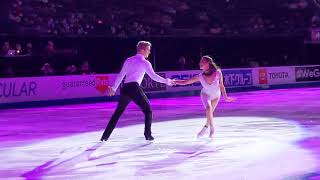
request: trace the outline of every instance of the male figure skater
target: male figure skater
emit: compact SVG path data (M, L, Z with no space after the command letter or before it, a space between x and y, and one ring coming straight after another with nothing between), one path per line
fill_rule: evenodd
M150 141L155 140L151 134L152 112L149 101L143 90L140 85L146 72L154 81L166 84L172 86L174 82L170 79L165 79L155 73L150 62L145 59L149 56L151 48L151 43L146 41L139 41L136 47L137 49L137 54L134 56L128 58L124 63L122 68L115 81L113 86L109 88L109 96L113 96L124 77L125 77L125 81L123 86L120 91L120 97L116 109L109 122L101 138L101 141L107 141L120 117L123 113L127 106L131 100L137 105L138 105L143 112L145 116L145 128L144 133L145 139Z

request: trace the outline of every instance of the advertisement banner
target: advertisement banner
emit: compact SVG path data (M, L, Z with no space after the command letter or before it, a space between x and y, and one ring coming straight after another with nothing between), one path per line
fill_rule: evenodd
M294 67L270 67L266 68L255 68L256 73L254 73L254 77L255 75L258 77L258 81L257 84L260 85L265 85L284 84L288 84L295 83L295 76Z
M0 101L1 103L10 102L16 99L18 100L25 101L32 100L37 97L39 96L39 83L36 79L32 79L22 78L18 80L15 78L11 78L13 79L1 79L0 82Z
M320 79L320 66L305 66L303 67L295 67L295 71L296 79L297 82L310 81L319 81Z
M228 69L226 70L222 70L224 81L225 88L226 87L241 87L252 86L253 84L253 77L252 70L250 69Z
M113 75L78 75L76 76L55 76L41 77L19 78L10 78L0 79L0 103L24 102L28 101L53 100L78 98L106 96L108 84L113 83L115 76Z

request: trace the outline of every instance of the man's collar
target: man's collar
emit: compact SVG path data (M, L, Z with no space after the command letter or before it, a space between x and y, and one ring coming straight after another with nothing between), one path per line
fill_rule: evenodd
M141 58L145 59L144 55L137 53L136 55L137 57L141 57Z

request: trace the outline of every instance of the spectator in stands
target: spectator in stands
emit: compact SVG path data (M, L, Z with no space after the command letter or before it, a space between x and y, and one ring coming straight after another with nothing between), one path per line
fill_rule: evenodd
M315 13L312 18L311 20L312 26L313 27L320 27L320 18L318 13Z
M82 75L90 74L94 74L94 72L92 72L91 68L88 61L84 61L82 65L81 64L81 68L80 71Z
M258 60L257 62L255 58L249 58L248 61L250 67L259 67L260 66Z
M9 42L4 42L3 47L2 45L1 56L7 56L10 49L10 45Z
M21 55L22 55L22 49L21 44L16 44L15 53L16 56Z
M25 53L25 55L31 56L33 53L33 47L31 42L29 42L28 44L27 42Z
M42 66L41 71L44 76L54 75L55 72L51 65L48 63L46 63Z
M179 70L185 70L186 68L186 60L184 56L181 56L178 61L179 65Z
M83 5L84 1L66 0L61 1L55 0L11 0L9 10L9 19L17 25L18 32L29 32L32 34L69 35L88 35L97 33L107 35L119 36L123 37L132 36L161 35L174 35L180 32L182 27L183 32L187 32L193 35L202 35L200 33L240 35L243 33L263 33L269 25L276 26L281 26L284 28L274 28L279 34L289 29L295 28L308 16L306 12L300 20L295 20L295 17L290 15L292 12L307 9L311 3L307 0L269 0L268 3L257 3L254 1L240 3L236 0L215 1L209 0L205 0L201 3L195 3L190 0L150 1L136 0L136 4L142 5L138 7L133 6L128 7L122 3L113 3L117 0L102 1L98 0L92 0L90 5ZM293 21L297 22L292 26L283 23ZM148 18L141 18L144 14L148 14ZM270 19L270 16L277 17L278 20ZM127 22L134 22L132 26ZM102 27L98 31L97 25ZM265 12L272 12L271 15ZM221 25L219 22L225 22ZM259 17L255 16L259 13ZM109 24L106 26L100 25Z
M71 65L67 67L65 71L66 73L66 74L70 75L74 75L78 74L78 70L76 66L75 65Z
M48 41L47 45L45 49L45 51L47 55L51 55L55 53L56 51L53 41Z

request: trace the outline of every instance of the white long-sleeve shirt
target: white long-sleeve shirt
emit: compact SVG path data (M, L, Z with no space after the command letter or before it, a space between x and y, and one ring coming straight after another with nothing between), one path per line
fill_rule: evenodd
M165 79L155 73L150 62L144 58L144 56L140 54L136 54L136 55L129 58L125 61L122 68L115 81L113 86L111 87L114 92L116 91L125 76L125 83L136 82L140 85L142 81L145 74L146 72L149 76L149 77L155 81L169 85L172 83L170 79Z

